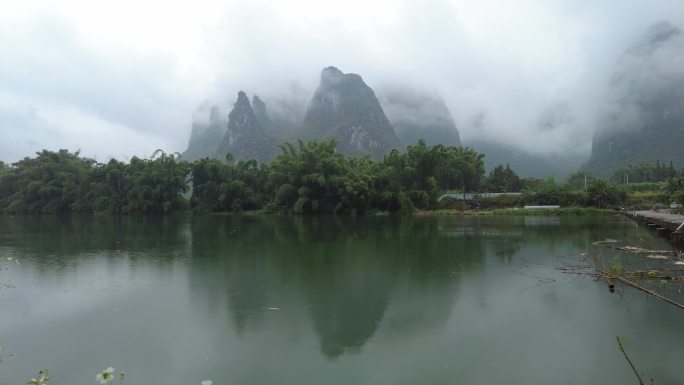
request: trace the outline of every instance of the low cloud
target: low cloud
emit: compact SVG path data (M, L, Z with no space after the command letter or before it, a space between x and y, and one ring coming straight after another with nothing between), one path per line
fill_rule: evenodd
M684 4L677 0L580 2L569 0L507 2L491 0L442 1L350 1L343 4L308 0L231 2L205 0L177 5L155 2L122 1L103 11L74 0L57 2L23 2L12 5L0 18L0 45L3 55L0 71L0 159L12 162L43 148L76 147L99 158L144 155L157 148L181 152L188 143L194 110L207 98L230 107L239 89L266 100L270 113L295 119L302 114L301 105L313 94L322 68L333 64L345 72L359 73L372 88L390 84L433 90L444 98L466 145L469 140L493 140L536 154L588 154L601 106L610 97L607 87L624 50L654 22L665 20L684 27ZM682 63L663 58L661 71L664 75Z

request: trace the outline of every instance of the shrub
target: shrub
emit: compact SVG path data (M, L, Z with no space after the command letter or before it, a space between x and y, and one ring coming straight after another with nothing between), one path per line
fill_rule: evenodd
M278 190L275 198L276 204L281 207L292 207L298 198L298 194L297 190L293 185L289 184L283 184Z

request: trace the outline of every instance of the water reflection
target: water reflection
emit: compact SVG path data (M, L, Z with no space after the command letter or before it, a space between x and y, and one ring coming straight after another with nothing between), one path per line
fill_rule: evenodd
M614 301L605 290L572 281L537 289L538 277L562 277L553 268L554 258L588 249L593 241L609 238L644 238L648 242L661 242L615 218L556 218L494 217L439 218L347 217L225 216L131 217L0 217L0 252L22 259L22 267L15 272L19 288L2 305L11 310L0 312L0 337L19 354L0 382L21 383L39 361L58 368L65 383L79 382L113 359L142 382L189 383L210 373L220 373L233 383L371 383L371 372L378 383L445 383L454 378L473 383L527 382L522 373L540 371L535 361L566 372L579 366L596 377L596 368L563 363L585 349L595 349L611 357L613 345L584 347L569 337L591 344L596 329L613 333L613 325L622 325L625 305ZM616 332L631 334L659 305L638 300L628 311L640 314ZM667 341L680 319L669 314L655 323L660 331L652 336L656 342ZM528 383L548 383L555 373L551 369ZM555 344L559 351L554 359L541 351ZM107 349L99 350L101 336L107 336ZM498 370L490 366L492 361L504 367Z
M159 263L163 263L163 259L170 261L183 255L191 241L189 223L181 218L172 216L165 217L105 216L0 216L0 241L2 246L22 255L23 259L28 259L37 263L47 263L54 267L76 263L80 257L108 255L112 256L125 250L133 260L141 256L147 262L150 258L157 259Z
M465 243L444 237L439 223L432 220L410 221L388 218L379 219L326 217L203 217L193 222L193 231L191 281L197 281L210 274L211 285L198 285L192 288L200 291L192 296L199 298L225 298L238 334L257 328L263 315L271 309L280 309L283 303L301 302L319 339L320 350L327 357L333 359L346 352L358 352L373 335L382 322L386 309L409 284L413 287L437 286L443 288L454 287L460 275L455 272L481 263L483 244L477 237ZM429 315L431 325L448 316L455 291L446 291L439 301L415 301L413 315ZM428 308L414 309L422 304L426 307L437 306L441 311L435 312ZM421 321L414 318L412 325Z

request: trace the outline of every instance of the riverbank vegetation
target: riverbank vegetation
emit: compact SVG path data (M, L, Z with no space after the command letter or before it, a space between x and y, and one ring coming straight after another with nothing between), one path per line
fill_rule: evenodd
M104 214L163 214L186 209L202 212L235 212L252 210L301 214L313 213L356 214L384 212L409 214L417 210L463 211L469 206L489 210L509 209L526 205L557 205L576 213L588 212L579 207L612 208L648 208L655 202L684 201L684 175L659 164L650 174L646 166L636 172L670 178L657 183L644 176L638 188L625 187L582 173L571 175L564 184L552 179L520 178L509 165L498 165L485 176L484 155L466 147L427 146L423 140L401 152L394 149L381 160L345 156L335 150L336 142L332 140L281 144L281 154L268 164L250 160L234 160L230 154L224 159L205 158L192 162L183 161L178 154L167 154L159 150L146 159L134 157L128 163L114 160L102 163L65 150L55 152L44 150L11 165L0 163L0 214L25 214L95 213ZM473 194L481 191L509 194L493 196ZM478 202L479 206L467 205L467 201Z

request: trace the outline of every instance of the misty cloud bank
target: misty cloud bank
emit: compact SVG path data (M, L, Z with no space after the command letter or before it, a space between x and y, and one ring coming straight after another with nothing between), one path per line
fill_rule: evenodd
M192 113L203 103L222 105L224 117L241 88L266 101L271 118L300 122L306 105L316 87L321 68L331 65L362 76L367 84L377 90L389 85L424 90L442 96L465 144L489 139L539 156L588 157L602 102L614 97L609 86L623 52L654 23L663 20L684 27L684 4L679 1L497 1L491 0L415 2L409 1L350 1L335 3L308 0L232 2L205 0L181 4L124 0L115 4L97 5L74 1L11 4L0 16L0 47L3 59L0 68L0 160L15 161L43 148L81 150L83 154L104 161L110 157L125 159L133 155L150 155L157 147L173 152L186 148L194 119L209 119ZM657 67L664 73L683 68L680 56L663 56ZM650 79L640 79L648 88Z
M652 26L643 36L630 46L617 62L615 72L609 82L606 102L599 111L599 125L598 136L614 134L614 131L631 132L655 124L664 119L682 120L683 107L680 103L684 98L684 34L680 29L665 22L661 22Z

